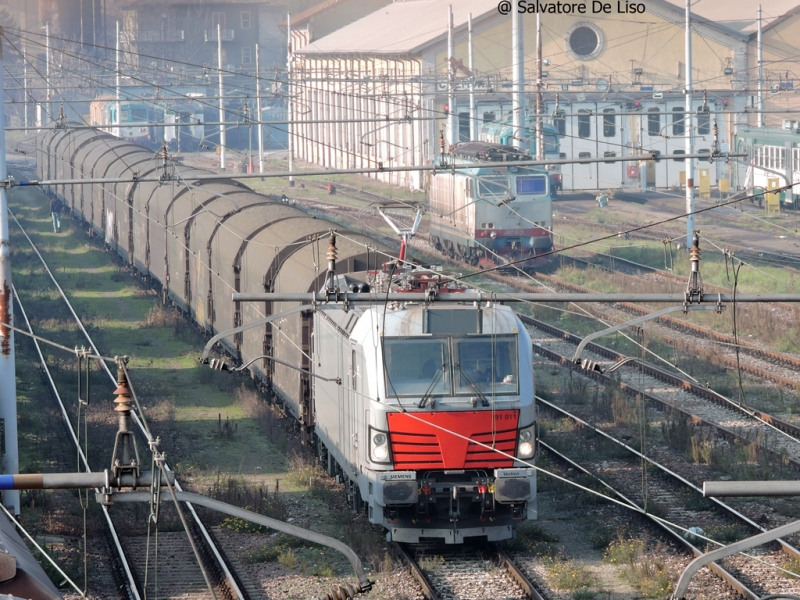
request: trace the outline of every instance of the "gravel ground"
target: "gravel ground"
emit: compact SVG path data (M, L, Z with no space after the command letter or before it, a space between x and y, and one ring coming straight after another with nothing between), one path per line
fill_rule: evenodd
M246 557L254 551L275 542L276 537L269 534L235 533L219 529L215 534L220 544L234 563L237 571L247 577L261 594L259 597L266 600L289 599L305 600L322 596L335 586L348 582L352 584L356 582L355 575L350 571L337 577L320 577L301 573L299 569L289 569L277 562L249 562ZM418 585L411 575L396 566L392 571L378 573L369 573L370 579L376 581L373 589L366 597L378 600L422 600L422 596Z

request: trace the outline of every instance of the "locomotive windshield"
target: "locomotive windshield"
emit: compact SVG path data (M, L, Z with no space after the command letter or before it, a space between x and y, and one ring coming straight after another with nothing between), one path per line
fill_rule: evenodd
M449 346L447 338L386 338L384 342L384 350L387 393L394 396L421 396L427 393L439 395L448 393L450 389L449 375L444 372L449 368Z
M517 337L512 335L463 336L411 338L384 338L383 344L387 395L391 397L423 396L504 395L519 394Z
M500 197L504 198L508 196L510 192L508 185L509 184L507 176L499 175L494 176L478 176L479 195L481 198L494 197Z
M519 195L545 195L547 192L547 176L543 175L536 175L532 176L516 176L516 193Z
M453 338L455 371L454 383L455 387L455 395L472 394L477 391L486 394L516 394L518 389L518 371L517 344L515 336L479 336L481 337Z

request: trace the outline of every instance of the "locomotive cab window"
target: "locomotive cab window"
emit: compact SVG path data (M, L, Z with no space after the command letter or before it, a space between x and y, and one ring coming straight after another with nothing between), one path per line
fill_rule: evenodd
M421 396L426 394L441 395L450 394L449 367L449 346L447 338L384 338L384 359L386 378L386 390L388 396Z
M448 337L386 337L383 341L386 393L388 398L436 396L515 395L519 393L519 378L517 335L471 335L467 334Z
M509 179L505 176L479 176L478 181L479 197L484 198L505 198L509 193L507 185Z
M515 336L471 336L464 338L453 338L454 354L454 381L456 395L481 393L486 394L518 394L518 364L517 341Z
M545 195L547 192L547 177L543 175L537 175L535 176L520 176L516 177L516 193L519 195Z

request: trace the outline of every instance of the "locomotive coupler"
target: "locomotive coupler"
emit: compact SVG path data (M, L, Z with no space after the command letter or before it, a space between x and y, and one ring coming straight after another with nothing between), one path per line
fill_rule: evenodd
M459 503L459 489L457 485L453 485L451 489L450 508L450 522L457 522L460 516Z

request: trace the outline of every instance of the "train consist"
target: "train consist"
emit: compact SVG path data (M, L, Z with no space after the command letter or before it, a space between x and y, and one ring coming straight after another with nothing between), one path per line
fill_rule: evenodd
M791 184L800 183L800 129L797 121L785 121L783 129L773 128L759 128L739 127L734 138L734 152L748 154L748 159L739 159L734 165L734 189L750 191L759 188L766 190ZM784 208L797 208L797 194L787 190L779 193L780 203Z
M109 178L127 183L54 185L47 189L128 265L161 287L164 300L174 303L208 333L223 332L274 314L277 320L224 337L225 350L248 366L252 373L297 420L305 443L313 447L330 474L344 480L354 509L366 511L371 522L383 525L392 540L413 542L434 538L456 544L471 538L498 540L512 537L515 523L536 517L536 472L518 460L533 461L536 445L532 342L513 310L490 302L474 305L457 301L460 290L438 272L392 260L390 248L225 178L207 180L208 171L181 169L179 182L153 160L151 151L102 132L52 129L37 137L37 168L40 179ZM231 302L231 292L314 292L332 284L341 289L375 293L375 303L348 307L337 304L314 306L287 302ZM420 291L438 287L446 301L422 304L382 301L384 291ZM521 171L510 182L514 189L547 191L547 174ZM336 253L336 277L329 280L323 265L326 251ZM333 231L336 235L335 251L327 249ZM482 186L476 172L470 181Z
M547 171L539 167L505 167L501 164L506 161L533 160L528 153L505 145L486 142L463 142L452 147L451 157L460 163L474 163L497 162L497 167L478 166L453 172L444 166L431 177L429 194L430 214L430 241L439 251L472 264L488 267L535 257L552 250L552 205L550 176Z

